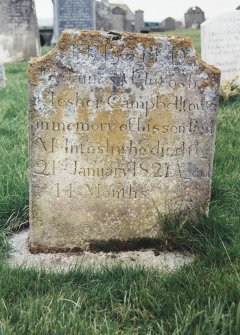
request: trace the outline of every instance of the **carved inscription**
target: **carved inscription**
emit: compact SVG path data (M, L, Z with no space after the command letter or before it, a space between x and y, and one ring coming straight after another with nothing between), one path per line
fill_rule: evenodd
M209 63L215 65L221 69L221 80L230 80L234 78L239 75L240 71L240 11L236 11L231 13L226 13L214 19L208 20L204 22L201 26L201 36L202 54L202 58Z
M192 210L207 210L210 194L216 122L217 96L219 81L219 72L209 66L206 71L205 66L196 56L190 40L182 38L150 37L136 36L129 34L118 35L92 32L69 31L63 34L55 50L45 58L34 60L30 63L30 105L31 203L31 218L33 232L30 238L31 249L38 243L45 248L48 242L52 248L86 247L90 240L117 238L125 240L140 237L153 237L159 233L158 213L166 214L170 212ZM60 239L53 237L59 235L62 228L64 237ZM49 226L50 238L43 238ZM71 234L70 240L75 241L73 246L68 244L68 238Z

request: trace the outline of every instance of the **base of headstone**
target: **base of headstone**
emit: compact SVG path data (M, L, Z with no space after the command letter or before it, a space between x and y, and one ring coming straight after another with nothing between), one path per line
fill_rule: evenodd
M160 271L173 271L178 269L184 265L188 264L194 261L195 257L189 253L171 252L164 252L153 249L143 249L134 251L116 252L84 252L79 254L75 253L68 254L64 253L47 253L31 254L27 246L29 231L24 229L24 231L16 233L10 238L11 253L8 259L8 264L12 267L17 267L21 266L25 268L34 268L38 270L42 269L48 271L66 271L77 268L80 270L88 269L97 270L109 268L118 265L126 267L141 267L159 270Z

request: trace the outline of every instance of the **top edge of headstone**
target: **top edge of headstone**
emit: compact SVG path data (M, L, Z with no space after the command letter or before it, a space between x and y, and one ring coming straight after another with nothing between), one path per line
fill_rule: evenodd
M67 52L70 46L85 40L94 43L96 39L100 38L107 39L109 43L113 46L126 41L128 44L128 48L135 49L139 43L141 44L144 49L147 49L157 45L163 41L167 41L171 43L175 48L184 49L188 49L190 48L194 51L197 62L198 65L202 65L206 71L211 72L216 75L220 75L221 71L217 68L204 62L196 52L194 48L192 38L184 36L162 35L148 35L139 33L135 33L119 32L113 31L105 32L93 30L87 30L69 29L62 32L60 37L57 43L53 49L45 55L38 57L32 57L29 62L29 66L33 66L39 63L45 62L52 61L54 57L58 51Z
M235 11L226 12L213 17L206 20L202 23L201 24L201 28L203 28L209 24L224 17L233 15L238 16L240 17L240 11L235 10Z

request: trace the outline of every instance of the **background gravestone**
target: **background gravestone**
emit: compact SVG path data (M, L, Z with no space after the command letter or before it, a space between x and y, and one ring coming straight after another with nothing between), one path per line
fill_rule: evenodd
M5 86L5 73L3 64L0 64L0 88L6 87Z
M29 57L39 55L40 48L39 45L39 38L36 14L35 9L35 5L33 0L9 0L5 1L0 1L0 62L8 62L17 61L25 59L29 59Z
M138 11L135 11L135 25L134 30L135 32L140 33L143 29L144 31L144 11L140 10L136 10Z
M96 28L97 30L110 31L112 28L112 19L111 21L112 15L112 9L108 2L109 1L96 1Z
M202 59L210 64L217 66L221 71L221 80L230 80L235 77L240 75L240 14L239 10L234 12L224 14L214 19L208 20L201 25L201 50Z
M30 97L30 221L31 228L29 243L32 252L54 250L64 251L79 248L85 249L97 241L115 239L126 241L137 238L160 236L162 215L174 215L179 212L189 213L207 211L210 198L211 182L220 71L202 62L196 54L190 38L178 37L155 37L139 35L69 30L62 34L55 49L45 56L31 60L29 65Z
M59 37L62 32L67 29L74 29L72 28L87 30L95 29L96 27L95 0L53 0L54 16L54 35L52 43L55 44Z
M205 21L205 15L201 8L199 7L194 7L196 6L189 8L187 12L184 14L185 28L199 29L201 24Z

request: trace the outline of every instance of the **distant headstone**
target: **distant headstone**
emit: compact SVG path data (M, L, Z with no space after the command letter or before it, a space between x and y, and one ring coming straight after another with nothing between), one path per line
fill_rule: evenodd
M99 30L106 31L110 31L112 28L112 10L108 2L109 1L96 1L96 29Z
M189 8L187 12L184 14L185 24L185 28L199 29L201 24L205 21L205 15L203 11L200 7L194 7L196 6Z
M180 213L207 212L210 196L220 71L204 63L196 55L190 38L178 37L156 37L140 35L69 30L62 34L55 49L45 56L31 60L29 65L30 97L30 219L31 229L29 243L32 252L45 251L61 251L85 249L97 242L112 239L127 241L138 238L158 237L161 230L161 216Z
M5 86L5 73L3 64L0 64L0 88L6 87Z
M229 80L235 77L240 75L240 12L236 11L224 14L214 19L208 20L201 25L201 50L202 59L208 63L214 65L220 69L221 69L221 80Z
M165 31L175 30L176 28L176 20L174 18L170 17L167 18L161 22L161 26L164 30Z
M139 33L140 32L143 30L144 30L144 11L140 10L136 10L138 11L135 11L135 32Z
M34 1L32 0L9 0L5 1L0 1L0 62L10 62L28 59L32 56L39 55L40 48L39 41L39 36Z
M69 29L79 29L88 30L95 29L96 25L95 0L53 0L54 12L54 31L53 44L55 44L63 31Z
M123 32L128 29L126 29L126 19L127 11L120 7L121 6L117 6L112 9L112 25L115 31Z

